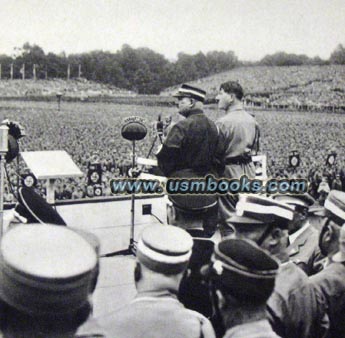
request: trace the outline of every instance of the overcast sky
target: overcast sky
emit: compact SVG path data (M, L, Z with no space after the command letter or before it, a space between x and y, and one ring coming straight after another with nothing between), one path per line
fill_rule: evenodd
M14 47L20 47L26 42L39 45L46 52L60 53L64 50L67 54L101 50L115 52L125 43L133 47L147 47L172 59L176 59L178 51L193 54L200 51L205 52L215 50L233 51L242 60L258 60L264 56L279 51L327 58L339 43L345 44L345 0L0 0L0 54L12 54Z

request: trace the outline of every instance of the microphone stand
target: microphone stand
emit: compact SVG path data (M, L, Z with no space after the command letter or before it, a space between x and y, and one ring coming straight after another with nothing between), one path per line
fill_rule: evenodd
M136 243L134 239L135 216L135 194L134 190L131 194L131 217L130 234L129 245L127 249L125 249L110 253L100 256L103 257L112 257L122 255L126 256L130 255L134 255L135 256L136 249L135 245ZM135 166L135 140L132 140L132 167L134 170Z
M4 211L3 207L4 197L4 182L5 164L6 160L5 159L6 154L8 151L8 133L9 129L6 125L1 125L0 128L0 238L2 237L3 233L3 221Z
M138 117L131 117L127 119L126 124L122 128L121 133L124 138L128 140L132 141L132 166L133 178L137 178L134 173L136 168L135 143L136 140L142 140L146 136L147 130L142 120ZM131 210L130 208L131 215L130 234L129 245L127 249L121 250L103 255L100 257L110 257L122 255L136 255L136 242L134 239L135 215L135 189L133 189L131 193Z

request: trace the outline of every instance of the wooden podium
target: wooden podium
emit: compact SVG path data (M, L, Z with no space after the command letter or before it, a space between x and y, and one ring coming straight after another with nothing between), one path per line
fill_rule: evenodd
M84 175L78 167L73 161L69 154L65 151L59 150L54 151L38 151L22 152L20 153L23 159L31 171L37 179L47 180L47 202L51 204L55 204L54 189L54 183L56 179L61 178L66 178L81 177Z

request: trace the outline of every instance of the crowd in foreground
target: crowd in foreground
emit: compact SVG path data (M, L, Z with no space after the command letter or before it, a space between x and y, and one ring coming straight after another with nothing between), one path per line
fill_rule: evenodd
M136 244L136 261L133 276L137 294L131 302L120 307L117 311L95 320L92 315L92 294L96 287L99 271L99 240L92 234L68 226L52 207L30 188L20 188L21 207L16 207L15 214L1 240L0 273L0 329L3 337L111 337L115 338L158 337L182 338L187 337L266 337L333 337L345 337L345 252L344 248L345 230L345 193L333 189L328 195L323 208L313 209L315 201L309 194L291 195L279 195L274 198L250 195L240 197L232 216L222 228L215 223L215 196L170 195L167 207L168 225L152 225L145 228ZM19 218L28 220L27 224L17 224Z

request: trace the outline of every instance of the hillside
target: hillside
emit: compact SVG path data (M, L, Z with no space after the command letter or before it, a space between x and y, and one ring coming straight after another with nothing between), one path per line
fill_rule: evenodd
M345 107L345 66L339 65L329 65L325 66L301 66L279 67L258 66L256 67L242 67L197 80L198 81L189 82L207 91L209 97L214 97L221 83L230 80L239 81L245 90L247 103L251 102L259 104L282 105L296 106L301 105L313 106L317 107L328 106ZM169 95L178 88L175 86L165 90L161 95Z
M0 80L0 98L16 97L20 98L24 97L28 98L33 97L40 97L45 98L54 97L59 93L68 98L75 98L84 99L93 97L129 96L134 94L127 90L121 89L114 86L99 83L82 79L64 80L60 79L42 80L34 80L30 79L26 80L21 80L17 79L15 80Z

